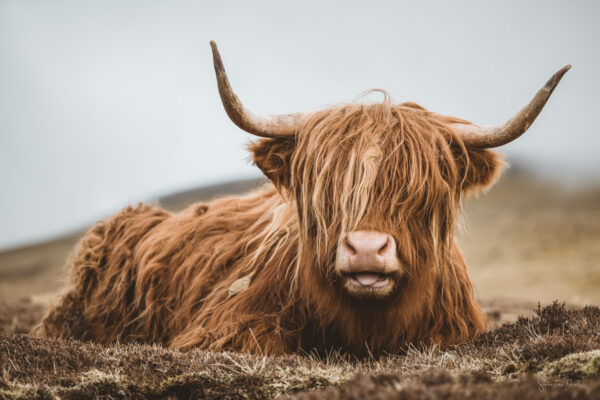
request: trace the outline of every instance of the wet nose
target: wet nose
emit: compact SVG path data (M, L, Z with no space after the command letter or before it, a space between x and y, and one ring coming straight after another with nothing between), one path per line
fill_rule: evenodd
M361 271L367 270L372 271L383 270L396 256L396 248L394 239L391 235L375 231L355 231L347 234L342 242L340 250L340 255L346 259L350 270Z

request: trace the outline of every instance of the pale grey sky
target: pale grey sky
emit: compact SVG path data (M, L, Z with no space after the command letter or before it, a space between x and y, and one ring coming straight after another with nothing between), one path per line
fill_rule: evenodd
M248 107L259 113L310 111L353 99L364 90L377 87L388 90L396 102L415 101L432 110L487 124L503 121L524 105L554 72L570 62L573 66L528 134L500 150L511 160L523 160L534 169L563 181L590 179L600 182L600 134L597 119L600 115L599 3L595 1L432 1L411 2L395 1L158 1L0 0L0 248L40 240L90 223L131 203L199 185L259 175L259 171L249 164L245 146L251 138L233 126L222 109L216 87L209 44L212 38L218 43L233 86Z

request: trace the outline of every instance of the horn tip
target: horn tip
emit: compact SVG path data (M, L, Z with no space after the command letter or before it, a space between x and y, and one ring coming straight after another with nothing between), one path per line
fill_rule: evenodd
M572 64L567 64L553 75L548 81L545 86L550 92L551 93L558 84L562 78L564 74L572 68Z
M558 71L556 72L555 76L560 77L561 77L568 71L572 68L572 66L571 64L567 64Z
M561 76L572 68L572 66L571 64L567 64L557 72L557 75Z
M212 51L215 70L218 76L220 73L224 73L224 69L223 62L222 62L220 54L215 41L211 40L210 43Z

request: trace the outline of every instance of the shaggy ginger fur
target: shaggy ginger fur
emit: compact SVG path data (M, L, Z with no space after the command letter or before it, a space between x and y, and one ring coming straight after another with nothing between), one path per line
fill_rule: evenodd
M311 114L305 118L295 138L261 139L250 146L256 164L273 183L242 197L223 198L207 204L196 204L176 215L148 206L130 207L93 227L82 239L69 262L71 271L69 288L45 316L39 331L47 337L72 337L105 343L132 341L156 342L175 348L197 348L269 354L337 349L357 355L401 352L407 344L434 343L442 347L467 341L486 329L486 318L474 299L466 265L453 237L463 193L489 186L498 175L501 163L496 152L466 149L461 138L447 126L459 120L434 114L412 103L393 105L386 101L375 105L349 104ZM372 229L393 235L404 271L397 278L395 292L389 298L369 301L352 298L343 290L334 269L336 247L344 232ZM242 277L252 278L248 288L236 294L228 293L230 286Z

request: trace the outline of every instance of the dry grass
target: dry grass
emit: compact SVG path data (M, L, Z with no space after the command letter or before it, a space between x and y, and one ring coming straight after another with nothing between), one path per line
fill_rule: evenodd
M116 344L108 346L76 341L46 340L14 332L28 328L25 320L20 324L2 325L4 332L0 334L0 399L90 399L181 398L250 399L273 398L282 395L292 398L328 398L349 399L370 397L383 398L461 398L484 399L528 396L532 398L595 398L600 391L600 376L598 370L600 343L600 307L570 309L556 302L549 306L537 309L534 317L522 317L483 335L474 342L441 351L435 348L408 348L404 354L386 356L379 359L356 360L333 352L324 359L307 356L264 357L233 353L216 353L201 351L179 352L157 346L137 344ZM27 315L27 304L21 301L19 306L11 308L19 314ZM30 303L31 316L37 315L36 306Z

